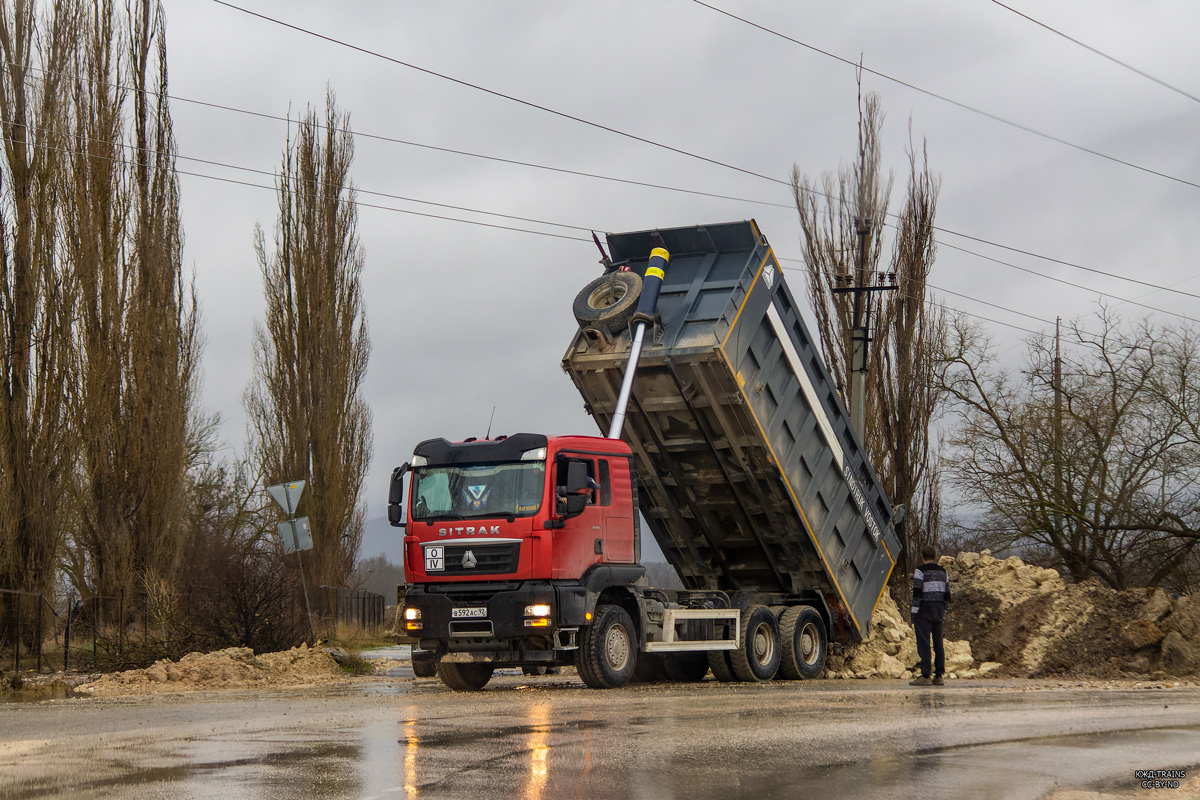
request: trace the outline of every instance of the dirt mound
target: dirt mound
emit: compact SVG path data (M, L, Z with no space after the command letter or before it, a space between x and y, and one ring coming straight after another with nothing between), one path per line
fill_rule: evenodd
M981 676L1122 678L1159 675L1188 676L1200 673L1200 602L1190 597L1172 598L1159 588L1117 592L1094 581L1067 585L1056 571L1027 564L1017 557L998 560L985 551L943 557L940 561L949 576L953 601L946 619L947 672L952 678ZM873 634L866 642L846 648L844 656L829 658L826 674L835 677L907 677L917 660L914 633L908 619L885 594L872 619Z
M889 594L885 592L878 605L872 619L872 634L865 642L847 647L842 655L828 657L826 665L825 677L842 678L910 678L918 661L915 634L907 613L902 614ZM970 640L952 640L948 635L945 642L946 670L949 678L973 678L993 672L1000 667L999 663L976 662Z
M78 691L100 696L190 691L231 688L250 688L301 685L322 682L345 676L329 652L322 648L311 649L304 644L290 650L256 656L250 648L230 648L205 654L191 653L177 661L161 660L146 669L133 670L106 675L91 683L78 687Z

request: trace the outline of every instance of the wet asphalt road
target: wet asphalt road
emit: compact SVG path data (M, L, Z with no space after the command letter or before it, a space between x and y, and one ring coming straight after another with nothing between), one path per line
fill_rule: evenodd
M945 688L914 689L899 681L836 681L642 686L607 692L586 690L571 674L539 678L501 675L481 693L456 694L401 667L394 678L323 689L245 693L218 692L131 699L83 699L0 706L0 797L241 798L728 798L1031 798L1041 798L1058 787L1109 787L1137 793L1134 769L1189 769L1200 763L1200 688L1100 689L998 681L952 682Z

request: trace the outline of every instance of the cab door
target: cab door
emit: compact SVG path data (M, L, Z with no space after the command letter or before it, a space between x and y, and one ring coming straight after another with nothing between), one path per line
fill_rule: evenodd
M613 563L633 563L636 559L633 514L637 513L633 507L630 468L631 459L624 457L602 457L598 457L600 508L605 527L604 560Z
M581 577L591 565L603 561L605 525L598 489L591 488L593 484L598 488L596 461L594 456L580 454L562 453L555 459L554 472L554 499L557 513L562 514L565 507L564 494L567 484L567 473L571 463L582 463L586 466L589 485L587 492L587 503L582 512L563 521L563 527L553 531L553 548L552 577L556 579L575 579Z

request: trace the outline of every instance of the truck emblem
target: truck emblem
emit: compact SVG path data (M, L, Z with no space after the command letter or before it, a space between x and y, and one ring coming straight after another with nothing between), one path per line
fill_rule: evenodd
M764 269L763 274L764 280L768 288L772 290L775 276L775 272L772 266L768 264Z
M478 562L472 551L468 550L464 555L461 561L461 565L465 568L473 568L477 566Z
M486 484L481 485L475 485L464 488L463 492L464 500L469 509L480 510L486 508L490 493L490 487Z

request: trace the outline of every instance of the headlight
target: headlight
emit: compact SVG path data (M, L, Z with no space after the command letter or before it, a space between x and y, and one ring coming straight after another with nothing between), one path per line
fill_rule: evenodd
M404 613L405 620L412 621L417 620L421 618L421 613L420 609L411 607L406 607Z
M533 604L525 607L525 616L532 617L547 617L550 615L551 611L550 605L546 604Z
M525 451L521 454L520 461L545 461L547 457L547 448L543 447Z

